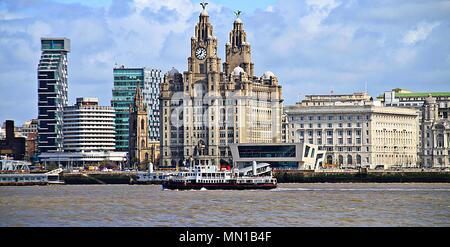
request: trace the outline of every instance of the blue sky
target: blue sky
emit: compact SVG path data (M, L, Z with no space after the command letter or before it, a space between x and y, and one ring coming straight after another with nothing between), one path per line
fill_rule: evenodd
M380 0L376 1L362 0L211 0L208 9L215 34L219 40L219 54L224 61L224 47L234 19L233 11L238 9L243 11L242 19L252 48L252 58L257 76L269 70L277 75L282 86L286 104L293 104L306 94L349 93L367 90L373 96L396 87L406 88L415 91L450 91L450 0ZM174 67L181 71L186 70L191 38L200 9L199 1L181 0L101 0L93 1L65 0L1 0L0 7L0 120L13 119L19 124L37 116L37 89L36 70L40 55L39 37L48 36L67 37L71 39L72 50L69 56L69 103L74 103L76 97L87 96L99 97L102 105L109 105L113 83L112 68L116 63L128 66L143 66L160 69L165 72Z

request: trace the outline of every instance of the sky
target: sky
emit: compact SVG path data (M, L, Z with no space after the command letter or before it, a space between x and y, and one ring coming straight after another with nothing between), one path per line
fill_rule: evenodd
M261 75L266 71L272 71L279 79L286 105L294 104L307 94L349 93L366 91L374 97L386 91L399 87L418 92L435 92L450 91L450 0L376 0L210 0L207 8L214 31L219 41L219 56L225 61L224 48L235 17L232 11L241 10L248 41L251 46L256 75ZM165 72L174 67L181 71L187 70L187 58L190 53L190 42L201 8L198 1L179 0L0 0L0 123L12 118L18 126L25 121L37 117L37 67L40 57L40 37L66 37L71 39L71 51L68 56L69 92L69 104L74 104L76 97L99 97L101 105L110 105L113 83L112 69L116 64L132 67L158 68Z

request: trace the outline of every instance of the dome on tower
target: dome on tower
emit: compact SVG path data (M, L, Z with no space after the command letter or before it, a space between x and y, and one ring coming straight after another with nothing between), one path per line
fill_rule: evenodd
M271 78L272 77L276 77L274 73L270 71L268 71L264 73L262 77L266 80Z
M179 72L176 68L172 67L172 69L167 73L171 76L174 76L175 74L179 74Z
M235 67L232 73L233 76L238 76L242 73L245 73L244 69L238 66L239 67Z
M239 18L235 18L237 19L233 22L238 23L242 23L242 20Z
M200 16L209 16L207 11L206 11L204 8L200 14Z

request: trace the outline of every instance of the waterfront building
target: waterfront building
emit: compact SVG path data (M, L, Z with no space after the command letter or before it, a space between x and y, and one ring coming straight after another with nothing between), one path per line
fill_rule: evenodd
M134 97L134 101L132 105L130 105L129 130L129 149L128 151L130 164L140 164L145 165L142 167L148 167L144 164L148 164L149 162L156 163L156 150L155 150L158 145L154 145L158 141L150 141L148 133L149 124L147 110L147 106L144 102L144 97L140 89L140 87L136 87L136 92Z
M114 108L116 117L115 121L116 135L116 143L115 147L117 151L128 151L129 131L129 114L130 105L132 105L137 85L142 90L145 104L147 106L148 122L148 133L150 141L160 141L160 105L159 107L160 85L162 79L160 70L144 68L125 68L123 65L113 69L114 79L114 87L112 91L112 96L111 106Z
M238 16L234 21L229 41L225 46L226 60L221 71L221 59L217 53L218 41L213 32L213 27L209 20L209 16L204 5L195 28L195 34L190 41L191 53L188 59L188 70L181 74L175 68L165 74L161 94L162 121L161 136L161 148L162 166L184 165L192 159L202 164L215 165L224 162L230 162L232 157L229 147L231 143L280 143L282 139L281 134L281 122L282 104L281 87L276 76L270 70L259 77L254 75L254 65L251 60L251 50L242 21Z
M317 145L312 144L300 143L265 144L244 144L231 144L230 145L234 166L241 168L251 166L253 161L260 163L269 163L273 169L296 169L294 170L303 169L314 170L323 166L325 151L319 150Z
M289 122L287 114L283 113L282 116L282 134L281 132L282 138L282 143L288 143L290 139L289 136Z
M52 164L59 166L61 166L67 170L70 170L74 168L80 167L82 168L88 166L99 166L100 164L109 165L114 165L119 169L123 168L126 163L127 159L127 152L99 151L93 151L91 152L62 152L42 153L39 157L41 162L47 167Z
M82 97L76 99L76 104L72 106L65 106L63 113L63 146L64 150L60 152L52 152L42 153L39 155L40 161L46 164L55 164L60 165L69 170L74 167L83 167L89 165L98 165L102 163L111 163L122 167L126 161L126 152L115 152L115 112L113 108L109 106L99 106L97 98Z
M32 120L25 121L21 127L19 129L18 127L18 131L22 136L26 137L31 133L37 133L38 131L38 119L30 119Z
M442 161L446 160L446 157L441 157L437 158L435 154L443 152L445 150L438 150L437 147L430 143L431 142L426 139L433 138L432 133L427 130L431 129L436 124L436 126L445 126L445 122L449 119L450 113L450 92L414 92L404 89L398 88L385 92L377 98L382 102L384 106L391 107L398 107L416 109L420 112L419 117L419 138L420 142L418 144L419 150L419 163L425 167L440 166L447 163L439 161L442 159ZM434 113L437 114L435 118L431 119L422 119L427 114L424 110L429 108L425 107L426 101L433 104ZM434 145L438 145L436 141L433 141ZM431 158L433 154L435 158ZM440 124L436 123L443 122Z
M21 127L17 128L17 133L26 138L26 143L25 160L33 161L37 161L38 143L38 119L30 119L32 120L25 121L23 125Z
M357 92L352 94L332 94L325 95L327 94L321 95L306 95L304 99L296 104L302 106L331 106L343 104L356 104L368 102L372 102L374 100L365 92Z
M441 105L431 94L426 98L422 108L421 130L422 134L422 149L419 151L422 158L422 165L425 167L450 167L450 118L448 114L444 115L445 111L440 111Z
M62 151L63 147L62 139L63 141L62 126L63 122L62 115L63 109L68 103L68 91L67 55L70 51L70 40L66 38L41 38L41 58L37 69L38 79L38 118L39 122L38 131L38 144L39 152L51 152Z
M289 120L290 142L304 142L318 145L320 150L326 151L325 163L331 165L337 165L341 167L350 167L369 166L373 168L380 166L387 168L397 166L416 166L417 161L418 125L418 112L412 109L384 107L378 102L362 100L354 102L344 102L336 101L332 103L311 105L300 102L293 106L286 107L285 112L288 116ZM322 98L324 102L333 102L333 99Z
M81 152L104 151L115 151L115 146L114 109L109 106L99 106L97 98L82 97L76 99L76 105L65 107L63 113L63 142L64 152Z
M376 98L381 101L384 106L402 107L411 108L421 109L426 99L430 97L434 98L438 106L438 115L443 118L448 118L450 111L450 92L414 92L404 89L397 88L385 92L381 95Z
M0 139L0 156L4 157L5 156L8 158L16 160L24 160L25 158L25 146L26 138L21 136L17 137L16 138L15 132L14 121L10 120L6 120L5 123L5 137L4 139Z

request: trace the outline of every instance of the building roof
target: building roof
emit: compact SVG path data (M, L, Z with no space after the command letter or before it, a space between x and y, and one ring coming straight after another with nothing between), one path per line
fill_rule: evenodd
M433 98L434 97L450 96L450 92L420 92L416 93L397 93L396 96L399 97L428 97L430 94Z
M427 97L431 95L433 97L450 97L450 92L412 92L410 93L396 93L395 96L398 97ZM378 99L382 99L384 98L384 94L382 94L377 97Z

